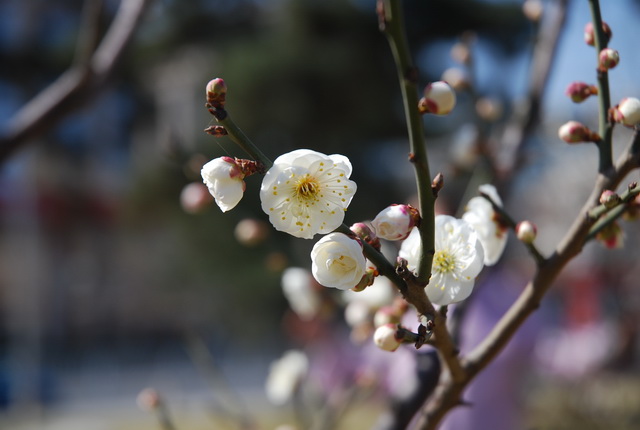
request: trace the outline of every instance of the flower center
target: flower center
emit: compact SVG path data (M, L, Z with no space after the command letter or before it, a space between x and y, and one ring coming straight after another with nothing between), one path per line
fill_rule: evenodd
M441 250L435 253L433 260L433 271L441 273L451 273L455 271L456 265L456 261L455 256L448 252L449 251Z
M318 181L313 177L308 174L306 174L298 180L295 185L295 189L296 195L298 199L305 200L311 200L315 199L316 195L320 190L320 185Z

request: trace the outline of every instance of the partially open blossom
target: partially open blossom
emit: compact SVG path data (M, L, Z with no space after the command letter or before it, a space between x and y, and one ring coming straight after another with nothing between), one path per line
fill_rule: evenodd
M629 97L621 100L619 104L612 109L612 116L613 120L626 126L633 127L640 124L640 100L633 97Z
M595 34L593 25L590 21L585 25L584 32L584 37L585 43L591 46L595 46ZM602 21L602 28L605 38L604 42L606 46L607 42L608 43L612 36L612 32L610 27L606 22Z
M473 289L475 278L483 268L484 252L483 247L474 228L465 219L459 219L446 215L438 215L435 219L435 250L430 281L425 290L432 303L439 305L447 305L461 301L468 297ZM419 231L415 227L408 238L402 243L399 256L407 261L409 270L416 270L421 249Z
M316 316L321 306L321 300L318 293L314 287L314 280L309 270L297 267L288 267L282 274L281 283L283 292L293 311L303 320L309 320Z
M428 113L439 115L445 115L452 111L456 103L456 96L455 92L447 82L442 81L439 81L428 84L425 88L423 97L419 101L419 105L418 107L421 114Z
M409 205L405 205L393 204L382 210L374 219L371 223L378 237L391 241L404 240L410 233L413 228L419 223L420 217L418 210Z
M516 235L519 240L525 243L531 244L535 239L537 235L537 229L536 225L529 221L526 220L521 222L516 225Z
M598 91L597 87L583 82L576 82L569 84L565 91L565 95L571 98L572 101L576 103L580 103L582 102L592 95L597 95Z
M245 184L243 180L245 176L240 167L233 158L224 156L210 161L203 166L201 170L201 174L204 183L208 188L216 203L224 213L225 212L235 207L242 198L245 188Z
M265 385L265 389L267 397L274 405L283 405L293 398L294 394L307 374L309 367L309 361L306 355L302 351L296 350L288 350L282 357L271 364L268 376Z
M356 190L356 183L348 179L352 171L352 166L348 159L341 155L327 155L307 149L299 149L278 157L266 174L261 185L260 196L263 210L269 215L269 219L276 229L301 238L309 239L318 233L329 233L342 223L347 208Z
M616 249L624 247L624 239L625 237L624 232L617 221L614 221L602 229L596 236L596 240L603 244L606 248L611 249Z
M465 212L462 217L466 221L475 229L477 233L484 250L484 264L488 266L494 265L503 253L507 240L507 229L501 222L491 203L485 197L479 196L471 198L466 206ZM487 184L479 186L479 191L490 197L494 203L501 207L502 201L493 185Z
M605 48L600 52L598 57L599 59L599 68L606 71L615 68L619 63L620 59L618 51L611 48Z
M599 200L600 204L601 204L608 208L612 208L621 202L620 196L615 192L611 190L604 190L601 194Z
M576 121L568 121L559 128L558 133L559 137L564 141L568 143L590 142L599 140L599 136L583 124Z
M375 343L380 349L388 351L394 351L402 344L401 339L396 338L397 329L397 325L391 324L387 324L380 326L375 330L373 338Z
M357 285L361 280L366 270L366 260L364 256L361 244L357 241L341 233L330 233L317 242L314 246L311 252L312 266L312 273L314 277L321 285L344 290L351 289Z

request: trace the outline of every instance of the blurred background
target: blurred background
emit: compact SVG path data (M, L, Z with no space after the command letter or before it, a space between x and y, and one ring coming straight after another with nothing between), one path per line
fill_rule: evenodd
M220 76L228 85L227 108L237 123L270 158L300 147L346 155L352 161L358 190L344 222L368 221L389 204L413 201L416 187L406 160L408 149L397 78L387 40L379 30L374 0L203 0L150 2L110 79L93 88L82 103L61 106L53 117L24 139L11 138L17 112L82 58L82 43L104 35L122 5L112 0L1 0L0 9L0 144L13 147L1 155L0 177L0 429L101 429L158 428L158 421L136 405L138 392L154 386L165 400L177 428L250 428L238 418L246 403L262 429L295 420L295 408L270 405L264 390L271 363L290 347L305 350L323 378L363 381L357 364L380 353L352 343L336 293L323 291L329 310L305 319L294 313L281 288L282 271L289 266L308 268L312 241L298 240L272 230L259 206L260 177L248 177L245 197L233 211L223 215L201 184L200 166L214 156L245 156L228 139L209 136L202 130L215 122L204 107L206 82ZM568 83L579 80L595 84L595 53L583 40L583 26L591 19L586 1L529 2L529 11L517 0L405 1L408 35L423 85L442 78L457 83L458 105L449 117L424 118L432 172L444 172L446 185L439 198L440 211L457 215L482 182L496 183L511 216L537 223L539 249L550 254L589 193L598 163L592 146L568 146L557 138L557 126L574 118L597 130L596 99L576 106L563 93ZM631 429L640 425L640 385L638 353L638 224L624 221L625 247L609 250L594 242L567 269L540 309L496 362L469 388L469 400L479 406L454 411L446 428ZM461 326L462 352L474 345L518 294L535 267L520 244L511 238L501 264L484 273ZM620 51L621 63L611 74L612 103L640 94L638 42L640 1L602 2L603 17L614 31L610 46ZM371 428L398 390L380 384L353 400L354 409L331 423L336 428ZM616 127L614 153L620 153L632 136L632 130ZM545 52L550 60L545 73L531 68ZM415 368L415 353L402 352L397 360ZM389 374L395 382L413 378L415 372ZM394 369L387 354L373 368ZM332 360L350 363L342 372L326 364ZM316 390L328 399L333 387ZM559 38L542 40L556 29Z

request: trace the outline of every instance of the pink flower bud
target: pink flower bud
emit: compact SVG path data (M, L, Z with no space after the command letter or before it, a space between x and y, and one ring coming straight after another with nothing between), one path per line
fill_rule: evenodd
M620 60L619 53L615 50L611 48L604 48L599 54L599 68L604 71L609 70L615 68L618 64Z
M407 238L411 231L419 222L420 216L417 210L409 205L403 205L393 204L380 212L371 223L378 236L384 239L392 241L403 240Z
M193 182L186 185L182 190L180 196L180 203L184 211L191 214L196 214L201 212L213 202L213 199L207 188L203 183Z
M155 389L151 388L145 388L139 393L137 397L136 402L139 408L144 411L151 411L155 409L160 405L161 401L160 397L158 393Z
M584 39L587 44L591 46L595 46L595 34L593 24L590 22L585 25L584 32ZM602 21L602 29L605 37L604 44L607 45L612 36L612 32L611 29L606 22Z
M619 195L615 192L611 190L604 190L599 198L599 202L607 208L612 208L619 204L621 200Z
M215 78L208 83L206 87L206 91L207 101L211 106L218 108L223 108L225 104L226 98L227 88L226 84L223 79L219 78Z
M366 243L378 250L380 250L380 243L379 239L373 230L365 223L360 222L352 225L350 228L351 231L356 234L357 237Z
M624 233L618 222L612 222L603 229L596 235L596 239L601 243L608 249L616 249L624 247Z
M385 306L377 310L374 316L374 326L379 327L384 325L391 324L395 326L400 323L400 317L393 306Z
M420 99L418 107L421 114L430 113L438 115L445 115L452 111L456 103L456 94L449 84L443 81L439 81L428 84L425 88L424 93L424 97Z
M591 130L581 123L576 121L569 121L560 127L558 133L559 137L563 140L568 143L573 143L584 142L597 141L599 138L596 133L592 132Z
M374 342L379 348L388 351L394 351L400 346L401 342L396 336L397 330L397 326L393 324L386 324L381 326L376 329L373 336Z
M582 102L592 95L598 94L598 90L595 86L587 84L583 82L574 82L569 85L565 91L565 94L570 97L573 102L578 103Z
M619 104L611 110L613 120L626 126L633 127L640 124L640 100L633 97L629 97L621 100Z
M517 224L516 228L516 232L517 238L521 241L525 243L531 244L535 240L537 233L537 229L536 225L529 221L525 220Z
M246 218L238 222L234 230L234 234L239 243L248 247L253 247L258 245L263 242L269 236L270 229L265 222L257 219Z

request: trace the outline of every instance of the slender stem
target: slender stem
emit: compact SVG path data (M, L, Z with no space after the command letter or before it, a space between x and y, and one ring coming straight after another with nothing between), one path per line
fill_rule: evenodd
M607 207L606 205L602 204L593 209L589 213L589 218L596 219L613 209L620 206L620 205L624 205L640 194L640 186L636 183L635 185L627 188L620 196L620 202L613 207Z
M212 113L219 123L224 127L227 132L229 137L244 151L255 160L260 162L264 165L265 169L269 169L273 163L246 135L235 123L231 118L227 111L218 109L212 112Z
M404 31L403 11L399 0L385 0L384 5L384 31L388 39L394 57L398 75L400 81L411 152L410 159L414 166L419 202L419 209L422 219L419 229L422 246L422 255L419 261L417 272L418 280L424 284L428 283L431 272L431 268L434 252L434 210L435 198L431 190L431 176L429 170L428 157L424 137L423 119L418 110L417 71L412 62L410 52Z
M610 170L613 166L612 145L612 138L613 124L609 119L609 111L611 106L608 73L606 70L602 70L598 68L597 76L599 113L599 134L602 140L598 142L599 156L599 173L604 174ZM589 0L590 7L594 32L594 45L596 52L596 58L599 59L599 54L607 45L608 41L602 28L602 21L600 9L599 0Z

